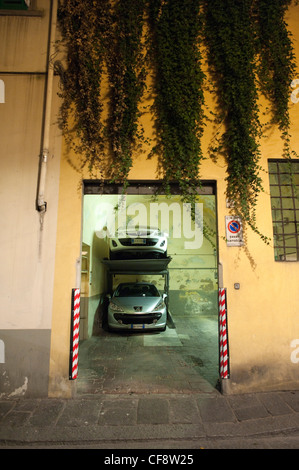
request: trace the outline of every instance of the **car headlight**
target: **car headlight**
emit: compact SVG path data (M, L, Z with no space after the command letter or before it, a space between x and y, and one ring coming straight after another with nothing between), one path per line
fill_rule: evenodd
M155 306L156 307L152 310L155 311L159 310L166 307L165 306L164 300L162 300Z
M122 312L124 311L122 307L118 305L111 301L109 305L109 308L114 311L118 312Z

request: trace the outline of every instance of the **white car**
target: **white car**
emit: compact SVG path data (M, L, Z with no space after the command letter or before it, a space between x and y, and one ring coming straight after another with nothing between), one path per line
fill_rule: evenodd
M166 327L167 319L166 294L161 295L155 285L151 283L141 282L135 283L120 283L110 299L108 310L108 328L111 330L154 330L165 331Z
M141 227L137 229L123 228L118 229L114 237L111 237L109 241L110 259L121 259L144 258L167 258L167 234L157 228L145 227Z

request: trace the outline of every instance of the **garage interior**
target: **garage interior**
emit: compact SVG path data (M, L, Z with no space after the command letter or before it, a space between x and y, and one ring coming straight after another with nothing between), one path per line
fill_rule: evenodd
M79 362L76 390L77 396L92 395L99 393L174 393L211 392L218 387L219 372L218 311L218 270L215 184L205 181L198 190L197 200L202 216L198 223L194 222L182 202L176 185L171 186L171 196L157 194L161 189L156 182L131 182L126 195L122 196L122 188L115 185L101 185L94 181L85 181L84 190L82 232L81 291ZM115 289L119 282L145 281L154 283L161 292L168 290L168 320L165 332L144 331L109 331L106 324L107 296L109 289ZM156 260L144 261L143 266L138 272L130 270L130 263L123 259L118 264L122 267L111 274L109 267L109 232L128 223L138 226L153 225L153 215L156 226L168 233L167 257L166 270L153 269ZM201 239L200 232L204 234Z

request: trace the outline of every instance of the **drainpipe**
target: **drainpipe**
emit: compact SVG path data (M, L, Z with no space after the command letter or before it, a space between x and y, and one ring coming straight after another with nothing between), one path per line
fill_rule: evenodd
M45 200L45 188L47 167L47 163L49 152L51 108L53 85L54 68L50 63L55 51L55 40L57 16L58 0L52 0L51 19L50 26L48 50L47 78L46 85L45 107L44 116L42 144L42 150L40 162L40 169L37 195L36 208L43 216L47 209L47 204Z

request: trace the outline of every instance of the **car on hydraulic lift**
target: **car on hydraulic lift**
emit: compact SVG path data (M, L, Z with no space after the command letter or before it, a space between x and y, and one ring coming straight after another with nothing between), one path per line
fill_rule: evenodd
M150 227L130 228L119 228L114 236L109 239L109 243L110 259L112 260L116 259L149 258L167 258L167 234L159 229Z
M108 330L154 330L165 331L167 320L166 294L161 294L154 284L147 282L129 282L119 284L109 300L108 311Z

